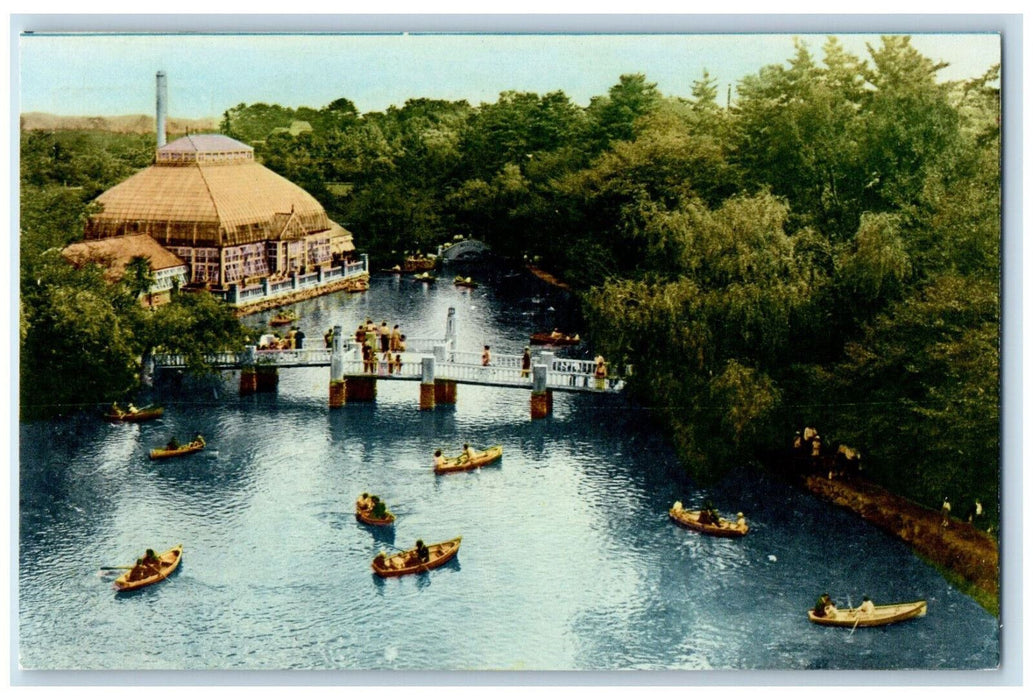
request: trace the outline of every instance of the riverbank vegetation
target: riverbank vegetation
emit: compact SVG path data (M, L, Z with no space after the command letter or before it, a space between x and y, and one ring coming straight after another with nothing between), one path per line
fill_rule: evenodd
M940 82L938 66L915 50L906 37L886 37L861 58L828 39L819 58L801 41L787 61L742 78L727 94L704 72L685 96L664 95L643 75L627 75L584 107L562 93L504 92L490 105L417 98L382 112L360 114L346 97L320 109L241 104L224 112L220 131L255 146L260 161L313 193L377 260L431 249L459 234L485 240L500 254L531 261L570 283L583 303L591 344L615 366L635 365L629 387L666 427L687 464L698 474L711 474L787 442L804 424L862 451L868 477L923 504L982 502L996 519L999 477L1000 195L999 70L964 82ZM49 248L76 238L91 195L146 163L150 147L123 136L120 147L83 141L75 158L59 134L23 134L23 384L63 359L39 325L57 323L38 309L66 304L69 316L120 332L123 311L84 272L36 273ZM94 389L129 384L130 372L120 361L89 363ZM140 332L127 329L125 341L87 349L119 360L141 350ZM67 284L95 295L27 294L38 278ZM290 130L300 120L312 130Z
M123 279L114 283L105 279L100 266L71 267L59 253L67 244L80 239L95 196L149 164L153 156L153 137L88 132L25 132L21 139L20 218L20 406L23 418L61 414L125 398L140 387L141 358L158 348L188 355L192 370L204 371L203 352L243 345L244 331L228 307L208 295L174 293L172 302L151 312L136 301L155 281L143 259L130 261Z

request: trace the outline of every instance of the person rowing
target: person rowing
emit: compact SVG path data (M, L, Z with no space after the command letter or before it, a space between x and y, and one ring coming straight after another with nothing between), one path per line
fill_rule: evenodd
M411 565L422 564L428 563L430 554L429 549L424 543L422 539L417 540L415 548L412 553L410 561Z

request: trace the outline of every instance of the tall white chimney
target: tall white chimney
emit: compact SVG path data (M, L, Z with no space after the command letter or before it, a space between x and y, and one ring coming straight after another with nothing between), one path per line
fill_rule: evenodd
M167 90L166 75L164 71L158 71L156 75L157 85L156 114L157 147L160 148L166 145L166 127L167 105Z

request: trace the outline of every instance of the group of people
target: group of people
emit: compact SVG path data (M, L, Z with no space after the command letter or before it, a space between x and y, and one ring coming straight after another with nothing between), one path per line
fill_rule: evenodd
M471 447L469 443L464 443L462 450L459 455L455 458L455 462L464 462L469 461L481 454ZM442 467L447 464L449 458L445 457L441 449L437 449L434 453L434 464L435 468Z
M127 577L129 581L138 581L161 573L161 563L153 549L147 549L143 558L137 559L135 565L131 568Z
M829 480L852 473L857 473L861 471L861 452L844 444L839 444L834 452L827 452L820 436L816 428L808 426L801 431L796 431L792 444L793 450L803 458L808 460L814 470L827 474Z
M181 443L173 436L166 445L165 450L175 450L181 448ZM197 434L190 444L197 443L204 440L201 434Z
M383 556L383 562L386 567L392 569L400 569L406 567L411 567L429 563L430 559L430 548L424 543L422 539L417 539L414 549L389 557Z
M982 518L982 501L976 499L965 513L965 521L977 525ZM950 499L943 497L943 504L940 508L941 524L944 528L950 528Z
M378 326L368 317L364 323L359 324L355 333L355 341L360 344L371 348L374 352L378 351L382 353L393 352L400 352L405 350L405 336L401 333L399 324L395 324L393 328L389 328L386 319Z
M127 414L134 414L139 413L139 410L131 401L128 405L127 409L123 410L116 401L112 405L112 413L119 416Z
M377 374L382 368L386 374L401 373L402 369L402 356L401 352L393 353L390 350L384 353L383 357L379 358L377 352L368 346L362 345L363 373Z
M711 501L708 498L705 502L698 516L698 522L705 525L720 525L720 515L718 511Z
M304 332L296 327L292 327L282 338L278 333L267 333L262 335L259 340L258 350L282 350L303 349L305 336Z
M356 509L358 510L370 513L375 518L382 519L388 515L388 511L386 505L378 495L363 492L356 502Z

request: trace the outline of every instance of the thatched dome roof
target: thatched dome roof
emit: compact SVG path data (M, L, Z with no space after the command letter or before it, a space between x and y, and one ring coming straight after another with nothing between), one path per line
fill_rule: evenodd
M201 246L227 246L258 241L300 237L326 230L333 239L349 238L343 247L339 239L337 249L353 249L349 233L328 218L322 206L306 191L254 161L252 148L226 136L208 134L185 136L157 149L156 163L101 194L96 201L104 207L102 212L91 217L86 228L86 239L93 239L146 232L162 245Z

